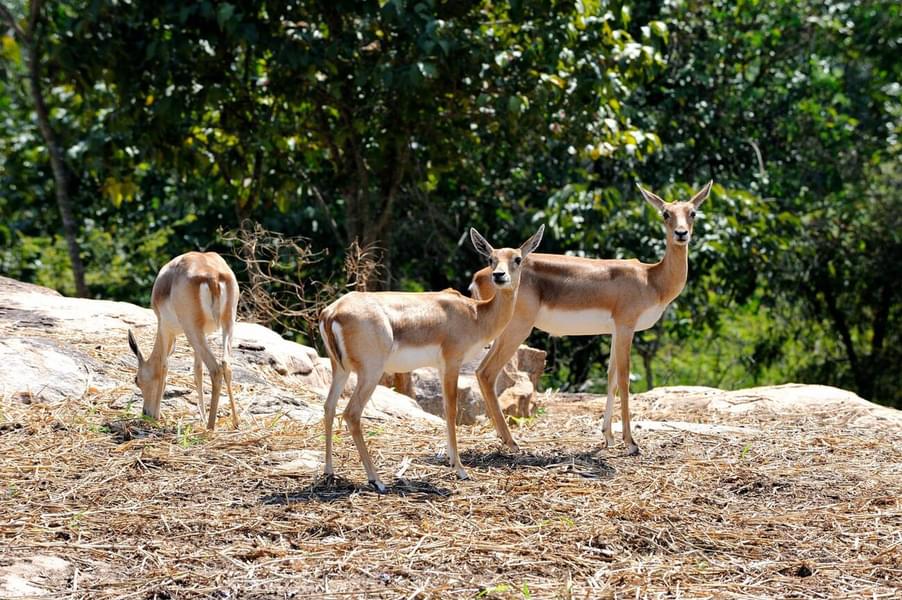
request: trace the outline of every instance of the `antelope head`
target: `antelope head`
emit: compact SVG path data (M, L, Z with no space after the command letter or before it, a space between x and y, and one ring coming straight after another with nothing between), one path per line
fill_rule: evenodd
M544 230L544 223L536 233L532 236L517 249L510 248L494 249L488 241L474 228L470 228L470 237L474 247L478 252L488 259L491 270L491 279L493 286L497 289L509 289L516 291L519 285L522 264L526 257L537 248L541 241Z
M160 407L162 396L162 383L164 378L163 367L159 362L147 360L142 355L133 332L128 330L128 343L138 362L138 369L135 379L135 383L141 391L143 398L143 414L154 419L160 419Z
M710 181L688 201L666 202L654 193L638 186L643 196L662 216L666 227L668 244L672 241L675 245L684 246L689 244L697 211L709 194L714 180Z

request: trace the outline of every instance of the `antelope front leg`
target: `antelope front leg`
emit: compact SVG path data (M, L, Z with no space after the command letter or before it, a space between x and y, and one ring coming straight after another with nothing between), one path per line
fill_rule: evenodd
M197 394L197 407L200 415L201 423L206 422L207 419L203 394L203 361L199 353L195 352L194 355L194 377Z
M457 445L456 434L457 400L457 388L459 369L459 365L446 365L442 370L442 374L444 409L447 430L448 452L450 465L460 479L468 479L468 476L460 461Z
M236 431L239 427L239 419L237 406L234 397L232 389L232 370L230 364L227 360L224 360L222 364L223 372L223 377L226 387L229 399L231 411L231 416L233 427Z
M623 440L626 446L628 455L639 455L639 448L633 439L631 431L629 408L629 375L630 355L633 331L625 329L616 333L612 349L616 352L617 374L617 386L619 390L621 404L622 434Z
M506 418L501 410L495 388L498 375L517 350L519 346L528 336L532 328L531 323L524 324L511 322L506 330L494 342L492 347L483 359L476 372L478 384L485 403L487 412L493 423L498 435L506 446L513 452L518 452L519 448L511 435Z
M603 420L604 448L612 448L615 442L612 431L612 416L615 393L617 389L618 379L618 368L615 350L617 336L616 331L612 337L609 361L609 366L607 374L607 397Z

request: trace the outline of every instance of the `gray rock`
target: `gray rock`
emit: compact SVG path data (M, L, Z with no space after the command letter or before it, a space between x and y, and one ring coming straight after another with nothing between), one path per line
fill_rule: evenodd
M90 356L78 350L58 344L53 339L30 337L4 337L0 342L0 397L10 397L25 402L41 401L57 402L65 398L80 398L90 391L114 388L118 383L105 375L105 368Z
M495 386L503 412L511 416L525 417L533 415L536 409L535 394L539 379L544 369L546 352L521 345L516 353L498 376ZM484 348L475 358L462 365L458 381L457 424L473 424L486 415L484 402L476 379L475 372L488 350ZM441 382L436 368L426 368L412 371L411 378L414 395L419 405L427 412L444 418L444 405Z
M444 405L442 384L436 368L426 368L413 371L411 379L417 404L428 413L444 418ZM458 379L457 404L457 424L475 424L485 413L485 406L478 387L478 383L474 375L460 375Z

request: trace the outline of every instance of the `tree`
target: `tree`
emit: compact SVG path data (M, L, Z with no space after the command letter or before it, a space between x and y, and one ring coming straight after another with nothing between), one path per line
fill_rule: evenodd
M300 229L329 246L344 246L354 240L382 248L389 276L395 259L417 253L407 241L438 237L438 253L455 248L463 223L490 199L538 198L565 180L584 154L613 155L636 141L622 108L632 86L661 60L654 48L634 41L602 5L572 4L504 7L485 2L332 2L289 4L278 2L168 2L86 6L70 26L105 40L102 51L93 42L75 41L69 51L57 53L65 68L87 83L103 78L118 95L116 118L137 131L129 141L141 151L139 159L177 170L181 177L202 176L216 198L231 198L238 219L248 215ZM528 179L534 175L554 178L537 188ZM394 224L400 216L405 221L403 231Z
M57 205L61 218L69 255L77 295L83 297L88 296L88 289L85 282L85 269L81 258L78 237L78 225L74 217L69 191L68 176L64 160L64 152L58 141L58 137L52 126L42 87L41 62L42 50L41 17L43 0L31 0L28 13L28 17L23 27L6 5L0 4L0 16L14 33L19 45L24 51L28 82L36 120L47 150L53 173Z
M876 172L860 182L838 192L832 202L807 215L799 250L789 257L788 269L800 275L795 280L804 301L801 305L808 320L821 326L823 348L816 359L804 363L801 370L812 380L852 387L862 396L902 407L902 395L897 384L902 344L902 288L897 284L902 278L902 205L897 194L902 181L899 158L874 168Z
M808 347L820 346L820 351L804 356L792 376L849 385L868 398L899 398L892 385L875 375L886 361L886 327L896 312L899 297L882 285L888 266L898 259L898 242L883 226L900 210L898 196L888 192L888 174L897 169L900 65L896 59L902 24L899 3L882 1L865 3L772 0L729 2L719 0L712 3L636 3L640 19L666 19L671 36L667 67L642 94L644 125L661 133L662 151L650 157L647 168L660 182L679 181L690 170L702 170L730 188L749 190L760 199L751 203L772 214L749 232L743 220L717 223L737 231L728 247L742 248L741 254L729 253L709 266L720 284L703 275L705 287L687 291L729 290L735 302L751 299L791 317L778 325L784 333L797 332ZM775 335L771 329L760 332L762 340Z

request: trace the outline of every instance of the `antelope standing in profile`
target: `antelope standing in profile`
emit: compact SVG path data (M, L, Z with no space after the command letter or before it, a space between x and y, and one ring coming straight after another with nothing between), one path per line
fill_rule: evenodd
M319 327L332 367L333 378L325 405L325 475L333 476L332 453L332 432L337 402L352 370L357 374L357 384L343 414L371 485L382 494L386 491L369 455L360 424L361 415L383 373L404 373L423 367L438 367L442 381L449 461L459 478L468 478L458 455L456 435L457 387L459 369L464 362L499 335L513 315L523 260L539 245L544 230L544 226L518 249L506 248L496 250L474 229L469 230L471 241L478 252L489 259L488 277L493 296L485 302L469 298L453 290L425 293L379 292L350 292L321 311Z
M224 377L231 407L233 427L238 428L238 416L232 390L230 359L232 335L236 316L239 291L235 275L222 257L215 253L188 252L173 259L160 270L152 290L151 304L158 321L156 337L152 352L146 359L142 356L132 330L128 331L128 343L138 362L138 371L135 380L143 395L143 414L158 420L168 369L168 360L173 351L178 334L184 333L194 351L194 375L197 392L197 405L202 421L207 420L203 398L203 366L207 366L212 382L211 406L207 428L212 431L215 427L221 384ZM222 360L217 360L205 336L217 330L222 332Z
M688 247L697 210L708 196L713 182L709 182L688 201L669 203L639 186L641 194L662 216L666 230L666 250L662 261L647 265L636 260L601 260L550 254L533 254L522 266L521 280L514 316L477 369L477 378L488 412L501 439L511 450L518 450L500 409L494 383L503 367L535 326L554 336L611 334L612 338L603 429L606 447L613 446L611 419L615 392L620 392L623 438L629 455L638 454L639 450L631 434L628 398L629 394L630 352L634 332L648 329L658 321L666 308L681 292L686 282L688 267ZM492 292L489 269L482 269L474 275L470 290L476 298L489 298Z

